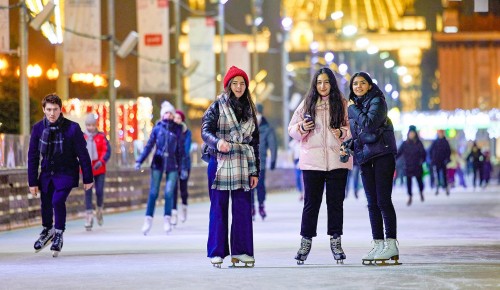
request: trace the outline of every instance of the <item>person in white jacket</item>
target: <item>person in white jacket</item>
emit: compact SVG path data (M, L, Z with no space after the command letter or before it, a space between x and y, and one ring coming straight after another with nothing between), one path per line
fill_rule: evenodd
M352 157L346 163L340 162L340 148L343 141L351 137L347 111L347 101L340 92L334 73L328 68L320 68L313 77L309 91L302 102L295 111L288 128L289 135L300 142L299 168L303 171L304 191L304 203L301 226L301 246L295 258L298 264L302 264L307 259L312 243L312 238L316 236L318 216L325 188L328 217L327 233L330 237L330 245L335 261L342 263L346 256L341 246L341 236L343 232L343 205L347 180L348 170L352 168Z

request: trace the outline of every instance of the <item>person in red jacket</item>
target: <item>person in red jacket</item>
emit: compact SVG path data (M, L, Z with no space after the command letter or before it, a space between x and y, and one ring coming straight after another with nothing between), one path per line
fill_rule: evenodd
M97 203L97 208L96 212L97 222L100 227L103 223L104 182L105 183L106 164L110 157L111 151L110 145L104 133L97 130L96 121L96 114L91 113L86 116L85 122L86 130L84 133L85 140L87 141L87 147L92 163L92 170L94 178ZM86 208L85 227L89 232L92 229L93 223L93 213L92 188L85 191L85 204Z

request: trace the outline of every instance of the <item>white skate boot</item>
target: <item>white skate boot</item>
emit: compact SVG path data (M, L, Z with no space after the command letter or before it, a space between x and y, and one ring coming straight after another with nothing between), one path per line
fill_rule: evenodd
M399 251L397 245L397 240L395 239L386 239L385 244L384 242L384 247L380 253L375 255L374 258L375 264L384 266L387 265L398 265L402 264L398 262L399 258ZM394 260L394 263L387 263L388 260Z
M145 219L142 229L141 229L144 235L147 235L151 229L152 225L153 217L151 216L146 216Z
M101 226L103 225L103 207L97 207L96 216L98 225Z
M213 267L220 268L221 268L221 266L223 262L223 258L216 256L217 257L212 257L210 260L213 266Z
M373 245L373 247L367 254L362 257L362 264L365 265L373 265L375 255L376 255L382 251L384 247L384 240L382 239L377 239L372 241Z
M175 209L173 209L171 213L171 222L170 220L171 225L175 226L177 225L178 217L178 211Z
M346 256L342 248L341 243L341 236L337 236L335 239L334 236L331 236L330 239L330 247L335 260L336 260L337 264L343 264L343 260L346 259Z
M183 204L182 207L182 215L181 222L184 223L187 219L187 208L188 206Z
M164 218L164 232L165 230L166 234L169 234L172 230L172 220L171 216L165 215Z
M232 255L231 257L231 261L233 265L229 267L254 267L255 260L253 257L246 254L241 254L243 255ZM236 266L235 264L239 263L240 262L241 262L245 264L244 266Z
M87 210L85 215L85 228L87 231L91 231L93 226L93 211L91 210Z

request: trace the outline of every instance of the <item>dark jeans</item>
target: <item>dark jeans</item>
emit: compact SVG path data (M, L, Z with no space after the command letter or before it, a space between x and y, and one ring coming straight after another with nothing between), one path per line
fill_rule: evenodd
M327 222L327 234L331 236L335 234L343 235L343 204L345 196L345 189L347 181L348 169L336 169L329 171L325 171L303 170L304 188L304 203L301 226L301 236L311 238L317 236L317 225L319 212L322 201L323 192L326 188L326 200L328 217Z
M217 168L217 160L211 156L207 169L208 179L208 186L210 198L209 231L207 245L207 257L214 257L218 256L223 258L229 255L237 255L246 254L250 256L254 256L253 239L253 227L251 211L251 192L242 189L232 190L222 190L212 189L211 187L214 180ZM230 196L232 201L232 217L230 241L228 237L228 222L229 200Z
M447 176L447 171L446 164L442 163L443 164L437 164L435 165L437 181L436 182L436 191L441 185L441 187L446 188L448 187Z
M65 203L70 193L71 188L55 189L53 182L51 181L48 186L47 192L41 192L40 196L41 198L41 203L42 223L43 227L52 228L53 222L53 218L55 218L54 227L55 229L65 231L66 215L66 207Z
M412 196L412 177L414 176L406 176L407 188L407 192L409 196ZM419 187L420 192L422 193L424 189L424 185L423 183L422 176L415 176L416 179Z
M294 162L295 170L295 182L297 190L301 193L303 193L303 184L302 175L302 171L298 166L299 159L295 159Z
M183 180L179 178L176 183L175 188L173 200L173 208L171 208L177 210L177 206L178 194L180 188L182 204L187 206L188 202L187 201L189 196L188 191L188 182L190 174L190 170L188 170L188 174L187 179Z
M395 158L393 154L388 154L370 160L361 166L361 175L367 200L373 239L384 239L384 224L386 238L391 238L396 239L397 235L397 226L396 215L392 200L392 183L395 167Z
M475 189L476 185L476 181L478 178L478 184L480 187L483 181L483 166L480 162L480 164L473 164L473 186Z
M105 174L102 174L94 176L94 184L96 195L97 206L99 207L103 207L104 193ZM93 208L92 195L93 190L92 188L86 191L85 192L85 200L86 210L92 210Z
M265 169L261 169L260 171L258 183L256 187L256 189L252 190L251 199L252 206L254 206L255 202L254 193L257 192L257 196L259 205L263 205L266 197L265 177L266 170Z

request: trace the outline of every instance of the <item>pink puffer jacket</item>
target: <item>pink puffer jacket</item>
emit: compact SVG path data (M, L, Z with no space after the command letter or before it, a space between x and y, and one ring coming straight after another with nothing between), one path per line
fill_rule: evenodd
M299 168L302 170L308 170L329 171L341 168L352 169L353 161L351 157L347 163L340 162L340 147L342 142L351 138L351 134L348 121L347 108L347 102L344 100L346 111L345 115L346 121L346 125L341 127L343 137L339 138L329 129L329 106L328 102L318 103L316 107L315 128L307 133L301 134L299 127L304 120L304 101L297 107L289 124L288 131L290 136L301 143L299 162Z

